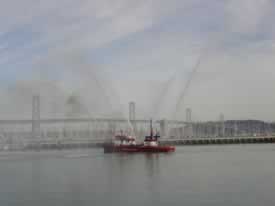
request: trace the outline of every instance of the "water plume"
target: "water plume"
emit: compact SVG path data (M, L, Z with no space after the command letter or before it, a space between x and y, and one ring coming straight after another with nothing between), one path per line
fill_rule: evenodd
M172 114L173 119L177 119L177 114L179 113L180 109L180 108L185 102L185 98L188 91L190 87L192 82L196 75L199 68L200 68L203 58L205 58L208 52L208 47L204 49L203 52L201 52L196 62L196 63L192 69L190 74L179 97L177 102L176 103L175 109L173 113Z
M171 85L176 78L177 76L177 74L174 75L167 81L166 82L162 88L161 89L161 90L153 104L152 108L152 112L151 117L154 119L158 117L162 103L165 98L167 95L169 88L170 90Z

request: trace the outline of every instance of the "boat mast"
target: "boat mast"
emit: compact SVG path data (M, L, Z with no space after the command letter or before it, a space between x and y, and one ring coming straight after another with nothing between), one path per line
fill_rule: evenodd
M152 118L150 121L150 135L152 139L153 137L153 131Z

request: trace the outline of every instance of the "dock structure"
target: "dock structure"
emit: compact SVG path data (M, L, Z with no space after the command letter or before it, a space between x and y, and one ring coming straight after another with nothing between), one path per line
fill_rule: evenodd
M182 146L187 145L212 145L231 144L248 144L267 143L275 143L275 136L262 136L258 137L237 137L217 138L213 137L205 138L183 139L172 139L162 140L161 143L165 144Z

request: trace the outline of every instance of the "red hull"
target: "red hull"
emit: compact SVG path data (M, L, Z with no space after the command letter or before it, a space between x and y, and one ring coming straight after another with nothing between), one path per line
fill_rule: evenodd
M107 153L145 153L162 153L173 152L175 151L175 147L171 146L153 146L135 145L121 145L117 146L113 145L105 145L104 148L104 152Z

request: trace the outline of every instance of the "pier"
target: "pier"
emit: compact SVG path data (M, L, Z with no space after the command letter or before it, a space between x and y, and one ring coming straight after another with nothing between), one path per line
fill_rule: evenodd
M275 143L275 136L267 136L265 137L241 137L213 138L204 138L184 139L173 139L161 140L161 143L165 144L181 146L190 145L212 145L231 144L250 144L269 143Z

